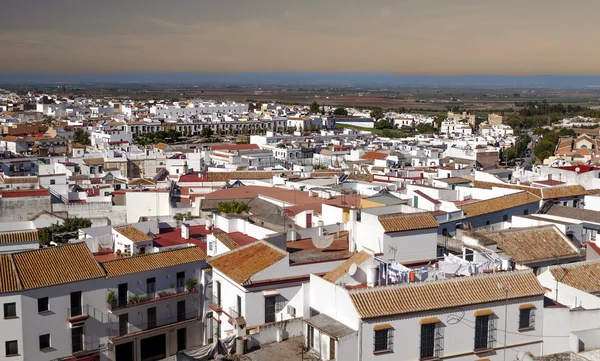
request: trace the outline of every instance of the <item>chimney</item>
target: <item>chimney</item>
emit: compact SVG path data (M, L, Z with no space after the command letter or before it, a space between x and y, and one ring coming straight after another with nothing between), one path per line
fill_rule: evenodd
M190 238L190 233L188 225L184 223L182 223L181 228L181 237L186 240Z
M324 222L322 221L318 221L318 234L319 236L323 236L324 232Z

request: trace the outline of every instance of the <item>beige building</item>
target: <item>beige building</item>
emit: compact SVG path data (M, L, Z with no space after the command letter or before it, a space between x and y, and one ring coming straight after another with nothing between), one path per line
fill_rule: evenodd
M503 117L504 116L493 113L492 114L488 114L488 123L493 126L494 125L501 125L503 122Z

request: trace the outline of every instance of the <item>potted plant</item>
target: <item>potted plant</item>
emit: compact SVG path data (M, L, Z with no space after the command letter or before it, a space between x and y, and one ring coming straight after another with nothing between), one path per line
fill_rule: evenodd
M139 297L135 295L129 297L129 304L135 304L139 301Z
M116 294L114 291L110 291L108 294L107 299L107 303L108 303L110 308L115 308L117 299L116 298Z
M186 288L188 292L194 292L196 289L197 283L198 283L196 279L194 278L189 278L185 283Z

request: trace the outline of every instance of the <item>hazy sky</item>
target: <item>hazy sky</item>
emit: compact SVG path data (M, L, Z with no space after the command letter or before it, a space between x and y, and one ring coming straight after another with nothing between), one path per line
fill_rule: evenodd
M12 0L1 0L0 21L0 72L30 71L59 72L182 71L214 72L261 71L303 71L392 72L402 75L415 74L442 75L469 74L567 74L600 75L600 28L597 17L600 12L600 0L308 0Z

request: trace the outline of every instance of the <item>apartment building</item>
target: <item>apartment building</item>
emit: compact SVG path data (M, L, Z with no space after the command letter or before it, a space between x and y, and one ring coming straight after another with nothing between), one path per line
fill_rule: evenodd
M377 261L366 251L361 251L343 264L324 276L310 275L310 304L311 316L304 320L305 345L321 360L380 360L451 359L462 360L487 359L491 361L514 359L514 354L522 351L542 355L543 327L544 289L530 271L515 271L383 286L377 285L375 273Z
M77 360L145 360L163 358L173 354L178 350L202 344L202 327L203 303L206 298L204 284L205 253L197 247L184 247L136 257L123 258L112 255L93 256L84 242L10 254L0 255L0 269L3 281L0 285L0 302L3 306L3 317L0 321L0 341L5 347L0 360Z

